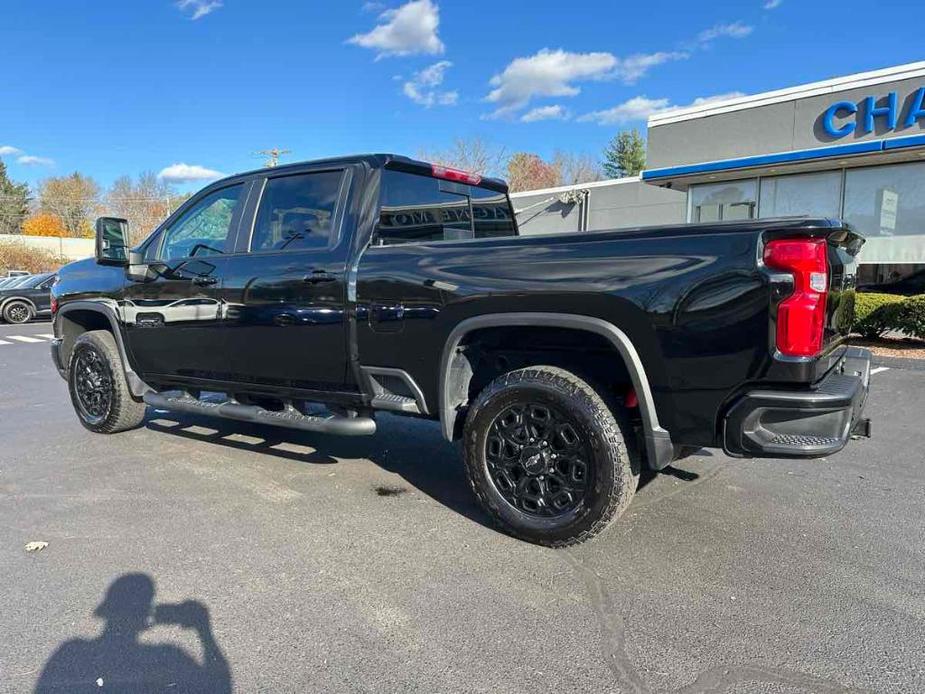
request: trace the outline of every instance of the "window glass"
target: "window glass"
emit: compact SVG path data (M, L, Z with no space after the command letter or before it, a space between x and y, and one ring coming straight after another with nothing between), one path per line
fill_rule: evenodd
M757 198L757 183L755 179L692 186L689 193L691 204L690 221L697 222L751 219L755 217Z
M330 247L335 240L334 217L343 171L328 171L273 178L267 181L262 195L251 243L251 251L266 251L295 250Z
M516 231L512 211L506 195L486 188L472 187L471 203L475 238L485 238L506 237L516 235Z
M440 190L440 180L431 177L390 170L384 170L380 198L380 214L377 232L377 242L387 245L391 244L471 238L471 220L468 196Z
M516 234L512 212L506 196L485 188L451 183L428 176L390 170L384 170L380 198L380 215L377 230L377 242L384 245L404 243L512 236Z
M240 202L243 183L213 192L197 202L172 224L165 234L162 258L168 260L197 256L221 254L226 252L226 243L230 232L232 220Z
M845 189L844 219L855 227L867 240L859 256L860 263L925 263L925 163L914 163L850 169L846 172Z
M925 162L855 169L849 169L846 174L845 219L866 236L908 236L925 234Z
M841 192L842 175L840 171L803 174L761 178L759 217L777 217L807 215L836 218L840 216Z

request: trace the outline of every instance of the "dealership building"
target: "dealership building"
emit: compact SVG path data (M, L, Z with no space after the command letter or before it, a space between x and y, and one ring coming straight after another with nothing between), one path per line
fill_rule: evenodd
M581 231L684 222L704 222L801 215L836 217L848 221L868 239L860 257L859 284L886 283L925 269L925 61L759 94L659 113L648 119L648 169L639 177L512 195L523 232Z

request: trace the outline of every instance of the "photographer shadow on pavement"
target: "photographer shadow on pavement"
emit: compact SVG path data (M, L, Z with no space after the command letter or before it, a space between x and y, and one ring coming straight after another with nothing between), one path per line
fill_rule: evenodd
M47 661L36 685L35 692L96 692L105 691L132 692L231 692L232 682L229 666L212 633L207 608L198 601L190 600L177 604L154 604L155 586L150 576L140 573L129 573L119 577L109 586L105 598L92 614L106 620L102 633L94 639L74 638L60 645ZM201 663L179 646L167 643L144 643L139 639L145 631L158 625L172 625L193 630L200 641L203 657Z

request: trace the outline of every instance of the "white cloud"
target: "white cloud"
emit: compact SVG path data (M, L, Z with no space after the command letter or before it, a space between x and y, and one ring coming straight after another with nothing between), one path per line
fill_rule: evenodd
M651 115L669 108L669 102L668 98L652 99L645 96L637 96L609 109L592 112L581 116L578 120L584 122L594 122L600 125L622 124L633 121L645 120Z
M9 145L0 145L0 156L13 156L21 154L23 152L20 149Z
M414 102L429 108L435 105L455 105L458 100L458 91L442 91L437 88L444 82L445 71L453 64L449 61L440 61L414 74L410 80L405 82L403 86L403 93Z
M197 20L222 7L224 3L220 0L178 0L175 5L182 11L190 10L190 20Z
M617 59L612 54L604 52L578 54L559 50L543 49L534 55L515 59L499 74L492 77L490 83L493 88L485 100L499 105L491 117L504 116L526 106L534 97L541 96L559 97L576 95L581 91L572 82L602 79L608 76L617 65Z
M40 156L28 155L23 154L17 158L17 163L28 166L53 166L54 162L52 159Z
M670 52L658 52L650 54L636 54L623 59L618 59L618 63L615 69L615 75L625 83L632 84L645 75L651 68L667 62L688 59L689 53L682 51L672 51Z
M687 59L690 53L679 51L635 54L623 59L608 52L576 53L546 48L531 56L516 58L500 73L492 77L489 84L494 88L484 100L497 105L497 109L486 117L493 118L507 116L525 107L536 97L572 97L581 92L576 82L618 79L627 84L633 84L654 67L670 61Z
M437 34L440 19L438 6L430 0L413 0L395 9L387 10L379 15L379 24L368 33L355 35L346 42L379 51L376 59L394 55L401 56L415 54L443 54L444 45Z
M578 120L582 122L592 122L602 125L624 124L635 121L644 121L650 116L692 106L700 106L744 96L743 92L731 92L707 97L698 97L685 106L671 105L668 98L652 99L645 96L634 97L612 108L593 112L581 116Z
M562 105L550 105L532 109L523 115L520 120L526 123L548 120L563 120L568 119L569 115L568 111Z
M697 37L698 42L702 44L707 44L718 38L725 37L740 39L747 37L753 32L755 28L740 21L726 24L718 24L701 32Z
M705 97L699 97L693 100L689 106L698 106L721 102L745 96L745 93L736 91ZM686 106L682 107L671 107L674 108L686 108Z
M164 180L175 183L183 183L187 182L213 180L221 178L226 174L198 165L191 165L184 163L177 163L163 169L159 172L158 177Z
M763 9L768 10L772 10L778 8L782 4L783 0L766 0L763 5Z

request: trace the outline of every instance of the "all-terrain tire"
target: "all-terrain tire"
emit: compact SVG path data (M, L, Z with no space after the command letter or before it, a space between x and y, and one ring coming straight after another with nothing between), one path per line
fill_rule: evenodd
M90 431L107 434L117 433L138 427L144 420L146 407L144 403L134 398L129 390L120 353L112 334L104 329L82 333L75 341L68 363L68 385L73 406L81 424Z
M11 324L24 324L29 322L35 315L32 307L28 302L17 300L8 302L3 308L2 315L4 321Z
M581 543L598 534L623 512L636 490L639 477L639 457L628 451L625 441L633 434L630 427L618 406L608 407L602 395L585 381L567 370L550 366L534 366L513 371L498 377L479 394L469 409L464 430L464 460L470 485L484 507L501 528L513 536L537 544L557 548ZM558 517L545 517L520 507L505 496L495 481L497 464L489 461L489 436L497 437L497 420L520 407L522 403L537 403L540 409L547 407L569 422L575 433L586 442L589 453L587 480L584 496L576 507ZM535 455L528 464L535 465Z

